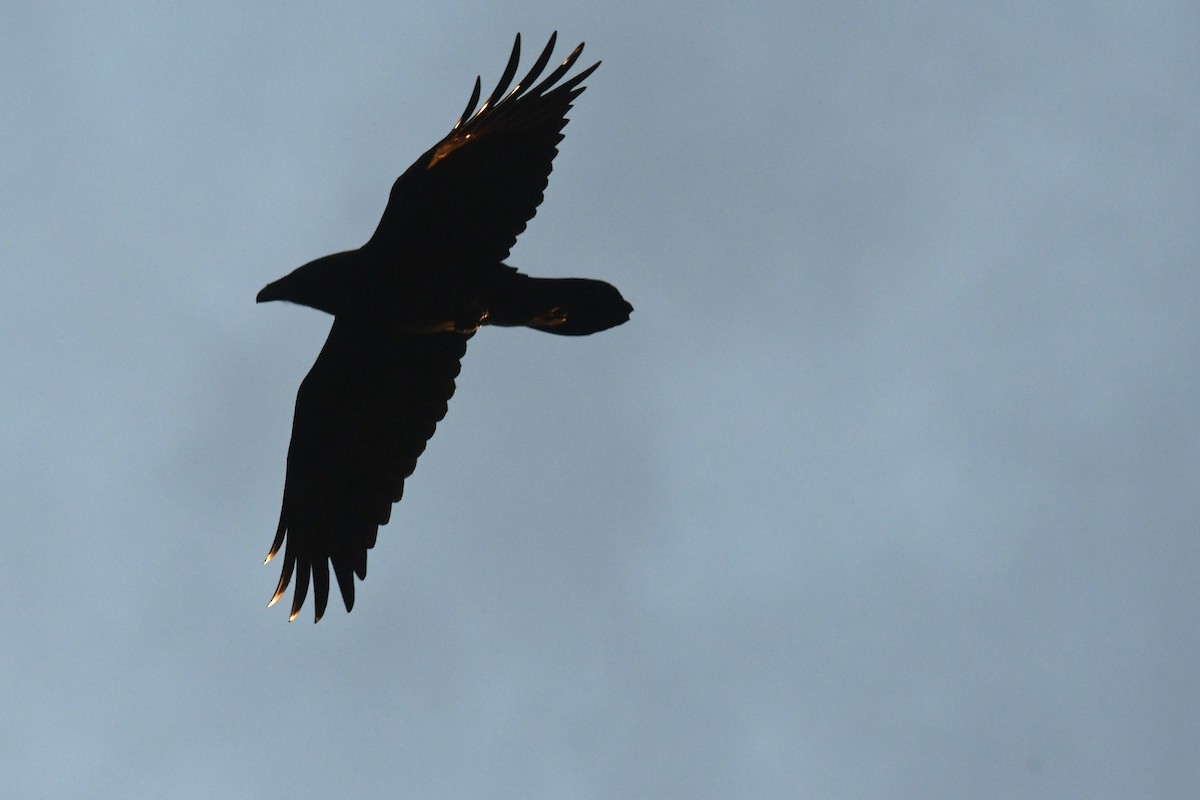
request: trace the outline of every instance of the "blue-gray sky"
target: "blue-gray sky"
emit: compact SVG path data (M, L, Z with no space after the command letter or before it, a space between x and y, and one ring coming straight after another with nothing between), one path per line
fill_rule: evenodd
M1195 582L1200 563L1200 270L1200 13L1194 3L1007 3L1000 11L954 3L752 3L721 9L685 2L399 4L128 4L9 4L0 15L0 354L2 701L0 794L12 797L1012 798L1179 798L1200 792L1200 609ZM531 274L595 276L617 284L638 309L629 325L583 340L490 329L473 338L452 405L374 551L351 616L335 600L320 626L266 606L278 569L260 566L276 525L294 394L329 326L318 311L252 302L259 287L313 257L359 245L371 234L393 179L457 119L477 73L495 81L519 30L531 57L552 29L604 62L576 106L545 202L511 259Z

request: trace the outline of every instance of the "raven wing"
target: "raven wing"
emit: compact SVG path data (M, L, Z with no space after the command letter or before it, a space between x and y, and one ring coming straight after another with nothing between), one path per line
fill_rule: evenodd
M413 473L417 460L446 411L469 335L456 333L414 335L396 332L389 326L342 315L336 317L324 347L298 390L280 521L267 561L276 555L286 539L281 576L271 606L280 599L294 574L296 583L289 620L297 616L306 597L311 573L318 621L328 604L331 563L348 612L354 605L354 574L365 579L367 552L375 543L379 526L388 523L392 504L400 500L405 479Z
M554 33L531 70L513 89L508 89L519 62L521 37L518 33L507 67L491 96L475 111L480 95L479 78L464 113L447 136L424 154L395 182L378 227L363 250L382 249L405 254L405 264L434 266L441 265L493 267L505 258L541 202L573 100L586 88L580 84L599 66L599 62L559 84L583 52L582 42L551 75L534 85L549 60L557 38Z

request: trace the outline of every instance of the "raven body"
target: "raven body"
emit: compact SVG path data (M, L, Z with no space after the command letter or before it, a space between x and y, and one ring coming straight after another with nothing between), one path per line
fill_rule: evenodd
M523 326L563 335L588 335L626 322L633 309L613 286L595 279L533 279L502 263L540 204L571 104L598 63L562 81L581 54L582 44L548 77L534 85L549 61L556 39L554 34L529 73L510 90L520 56L519 34L502 78L489 98L476 111L481 85L478 77L466 110L449 134L423 155L395 182L377 230L362 248L319 258L264 287L256 301L286 300L331 313L335 319L323 349L298 390L279 525L267 561L284 548L282 572L271 606L284 594L293 576L296 581L290 619L297 617L312 583L318 621L328 605L331 566L348 611L354 607L355 575L365 579L367 555L438 422L444 417L468 339L483 325Z

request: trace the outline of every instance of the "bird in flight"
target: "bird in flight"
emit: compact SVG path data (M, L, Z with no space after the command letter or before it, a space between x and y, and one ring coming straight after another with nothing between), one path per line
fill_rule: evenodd
M522 326L560 335L587 335L627 322L633 307L608 283L586 278L530 278L503 262L543 198L569 109L598 63L563 81L583 51L582 43L546 79L538 81L554 50L554 34L526 76L510 89L520 58L519 33L502 78L480 107L480 78L462 115L450 131L396 180L376 231L362 248L315 259L262 289L256 302L283 300L319 309L335 317L328 338L297 394L280 519L266 562L283 550L282 572L270 605L281 599L294 576L295 586L289 621L298 616L312 584L317 622L327 608L331 565L348 612L355 603L355 575L364 580L368 555L437 424L445 415L468 339L483 325Z

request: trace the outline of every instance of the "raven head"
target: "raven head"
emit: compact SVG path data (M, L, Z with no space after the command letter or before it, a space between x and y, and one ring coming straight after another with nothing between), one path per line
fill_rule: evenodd
M265 286L257 295L256 303L281 300L311 307L335 315L353 306L352 293L358 282L359 251L348 251L325 256L303 265L284 277Z

